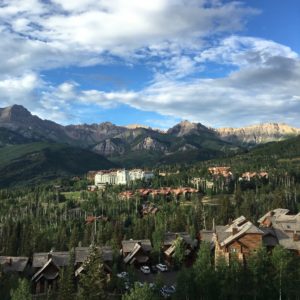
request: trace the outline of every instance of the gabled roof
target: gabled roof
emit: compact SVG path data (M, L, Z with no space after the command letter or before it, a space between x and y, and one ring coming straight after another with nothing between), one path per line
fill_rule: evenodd
M0 256L0 264L4 273L13 272L23 272L25 269L28 263L29 259L28 257L16 257L4 256Z
M283 231L275 228L274 230L276 234L279 244L285 248L286 249L300 251L300 239L299 241L295 241L292 237Z
M171 256L175 251L176 247L175 243L169 247L164 253L168 256Z
M264 233L257 227L249 221L237 228L237 233L234 234L230 233L232 234L225 239L226 240L220 241L220 244L222 247L229 244L235 240L239 238L245 234L258 234L263 235ZM227 227L226 232L229 233L229 228L228 229Z
M51 257L52 259L52 261L55 262L56 265L60 267L67 266L69 262L69 252L65 251L59 252L54 252L34 253L33 256L32 268L40 268L44 266L48 261Z
M58 252L54 251L52 252L38 253L34 253L33 256L32 268L40 268L44 266L44 265L51 257L53 261L54 261L56 265L60 267L64 267L68 265L69 264L70 254L68 251L64 251ZM75 264L79 263L83 263L89 255L90 249L89 247L76 247L75 250ZM113 255L112 250L110 246L105 246L101 247L96 247L101 250L104 262L105 261L112 261L113 259Z
M145 239L143 240L123 240L122 243L122 249L123 253L125 253L132 252L134 248L136 243L140 243L143 250L143 251L148 252L152 250L152 247L151 242L149 239Z
M44 266L33 275L32 280L33 282L33 280L37 281L42 277L39 275L44 275L43 273L46 268L50 265L52 264L53 265L57 268L57 272L55 272L51 278L52 279L57 277L60 269L56 264L52 258L50 258L44 265Z
M137 243L134 246L134 247L130 253L124 258L124 262L126 263L130 262L131 259L134 258L134 257L142 247L141 244Z
M183 239L185 243L191 247L193 247L197 246L196 242L192 239L189 233L185 232L166 232L164 236L164 246L169 246L173 244L176 240L178 237Z
M258 220L258 223L262 223L267 217L278 218L280 216L286 215L290 212L289 211L288 209L278 208L276 209L274 209L268 212Z

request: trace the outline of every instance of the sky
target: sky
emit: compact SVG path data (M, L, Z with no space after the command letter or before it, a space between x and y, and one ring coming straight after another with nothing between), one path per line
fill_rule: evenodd
M300 127L300 0L255 0L233 1L211 0L153 0L149 1L133 0L0 0L0 108L19 103L43 119L49 119L61 124L98 123L109 121L117 125L142 124L165 130L184 119L214 127L237 127L268 122L278 122Z

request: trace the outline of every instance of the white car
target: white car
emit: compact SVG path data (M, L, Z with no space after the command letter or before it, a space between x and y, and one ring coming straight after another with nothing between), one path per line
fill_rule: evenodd
M163 272L168 271L168 269L166 265L159 263L161 264L157 264L156 267L159 271Z
M150 274L150 272L151 272L149 267L147 266L143 266L139 269L145 274Z
M122 278L123 279L128 277L128 273L124 271L125 272L118 273L117 276L118 278Z

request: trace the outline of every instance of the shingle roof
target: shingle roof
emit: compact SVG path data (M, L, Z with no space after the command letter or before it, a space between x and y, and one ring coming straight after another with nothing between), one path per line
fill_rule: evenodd
M67 266L69 263L70 253L67 251L63 251L59 252L53 251L54 252L46 253L35 253L33 254L33 258L32 267L35 268L40 268L44 266L50 258L52 258L56 265L60 267ZM75 263L83 263L87 257L88 257L90 248L88 247L76 247L75 250ZM105 247L98 247L101 249L104 261L112 261L113 257L112 251L111 247L107 246L103 246Z
M133 251L133 247L134 248L136 243L140 243L142 247L143 251L144 251L148 252L152 250L152 248L151 241L148 239L144 239L146 240L126 240L122 241L122 249L123 253L127 253Z
M16 257L4 256L0 256L0 264L4 273L13 272L23 272L25 269L28 263L29 259L28 257Z
M231 225L224 231L228 234L230 234L229 236L223 235L218 234L218 239L220 243L221 246L223 246L227 245L233 241L239 238L246 233L249 234L259 234L263 235L265 233L257 227L252 223L250 221L246 221L248 222L244 223L240 226L236 226L237 231L234 235L232 232L232 228L233 229L235 224L241 224L239 223L233 223L233 225ZM220 239L223 238L224 238L225 236L225 239Z
M48 261L51 257L53 261L58 267L60 267L67 266L69 262L69 252L65 251L63 252L53 252L35 253L33 254L33 258L32 267L35 268L40 268L44 266Z
M164 246L169 246L173 244L179 236L180 237L184 240L184 242L192 247L196 246L190 235L186 232L177 232L179 233L172 232L166 232L164 236Z

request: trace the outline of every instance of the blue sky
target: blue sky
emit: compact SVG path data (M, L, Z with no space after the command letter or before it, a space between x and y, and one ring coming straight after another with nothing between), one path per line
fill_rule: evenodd
M216 0L154 0L150 1L130 0L75 0L71 1L53 0L0 0L0 54L2 61L0 68L0 107L20 103L38 116L63 124L112 122L119 125L142 124L165 129L184 119L214 127L236 127L265 122L281 122L300 127L300 56L300 2L296 0L277 1L269 0L228 1Z

